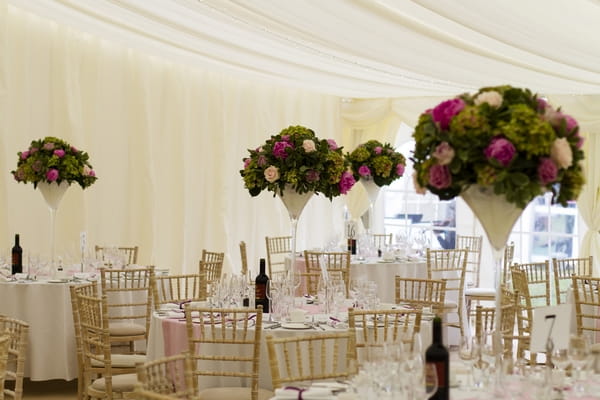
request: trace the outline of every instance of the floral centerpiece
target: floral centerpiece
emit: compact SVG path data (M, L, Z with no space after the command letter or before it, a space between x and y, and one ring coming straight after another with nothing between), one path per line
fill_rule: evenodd
M544 100L528 90L506 86L483 88L473 94L463 94L439 104L421 115L413 135L416 143L413 158L415 172L414 179L416 190L423 194L427 188L444 200L463 194L472 184L492 188L494 194L503 196L510 203L521 209L535 197L547 191L553 192L552 202L565 206L568 201L577 199L584 183L584 179L580 162L584 157L578 123L574 118L553 107Z
M400 153L395 151L391 144L387 143L383 144L376 140L370 140L365 143L361 144L355 149L351 153L347 154L347 159L350 161L355 180L362 179L373 180L379 186L389 185L404 174L406 162L405 157Z
M252 196L256 196L264 190L272 191L275 195L283 193L287 185L297 193L321 193L330 199L341 194L346 194L355 183L352 173L348 170L349 166L343 155L342 150L333 139L319 139L312 130L302 126L291 126L282 130L279 134L272 136L261 146L253 150L248 150L250 155L244 159L244 167L240 172L246 187Z
M48 137L38 140L33 140L27 150L18 152L18 161L16 170L11 171L16 182L31 183L37 188L38 183L43 182L59 184L65 180L69 184L76 182L84 189L94 183L97 177L90 163L88 154L72 146L65 141L54 137Z

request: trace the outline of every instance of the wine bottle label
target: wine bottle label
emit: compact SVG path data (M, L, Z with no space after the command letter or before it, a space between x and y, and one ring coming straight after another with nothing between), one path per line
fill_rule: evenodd
M443 388L447 386L445 368L446 370L446 365L445 363L441 361L436 361L438 362L428 362L428 364L432 364L435 365L436 373L437 371L437 376L438 388ZM427 386L432 385L431 387L433 387L433 382L429 380L434 378L427 375L426 380L426 384Z
M255 294L255 298L258 299L266 299L266 285L262 284L256 284Z

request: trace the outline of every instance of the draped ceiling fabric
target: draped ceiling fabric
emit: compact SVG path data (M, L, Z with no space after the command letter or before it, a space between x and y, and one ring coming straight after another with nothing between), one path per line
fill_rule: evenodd
M142 261L178 271L194 271L202 248L228 252L228 269L239 269L238 241L247 241L252 266L264 252L264 236L288 234L290 228L284 208L267 193L251 199L243 187L238 171L246 151L288 125L300 124L312 127L320 137L333 137L348 149L369 138L395 142L393 136L401 122L413 126L420 112L449 96L490 85L513 84L543 94L582 121L582 126L593 136L600 128L589 115L600 115L600 2L593 0L547 0L484 2L477 0L438 1L434 0L309 0L287 1L255 0L0 0L0 169L1 243L10 243L13 233L20 232L31 251L47 252L48 214L31 185L16 184L8 173L16 163L16 152L25 148L31 140L50 135L61 137L88 151L100 180L84 192L77 188L69 189L57 214L57 247L77 255L79 232L88 231L90 243L140 244ZM299 223L299 248L317 246L340 234L339 219L345 199L335 199L332 204L319 196L311 201ZM361 207L360 193L348 199L352 209Z

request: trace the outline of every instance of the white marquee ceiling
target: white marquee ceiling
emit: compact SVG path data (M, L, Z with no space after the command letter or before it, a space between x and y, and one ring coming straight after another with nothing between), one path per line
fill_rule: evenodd
M451 95L483 86L507 83L531 88L535 92L550 94L600 94L600 0L506 0L493 2L477 0L126 0L8 0L9 4L88 33L167 59L199 67L233 74L245 79L265 79L273 83L296 86L344 97L394 97Z

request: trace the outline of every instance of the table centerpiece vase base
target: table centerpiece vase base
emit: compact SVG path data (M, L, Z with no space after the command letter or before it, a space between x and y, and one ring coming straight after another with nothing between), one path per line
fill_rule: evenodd
M70 186L67 181L63 181L59 184L53 181L52 183L46 182L38 182L37 187L41 192L50 212L51 222L51 255L50 259L51 263L51 272L54 276L55 272L55 225L56 213L62 199L66 191Z
M288 185L278 194L278 196L286 207L290 219L291 227L291 235L292 239L291 248L291 262L290 267L287 273L291 285L292 285L296 291L298 288L295 283L296 275L296 248L297 224L300 216L305 206L315 193L313 192L299 193Z
M501 290L502 258L507 241L516 222L521 215L524 209L519 207L513 203L507 201L504 195L495 194L492 187L477 185L471 185L468 189L462 192L461 196L475 215L485 231L486 236L492 248L494 265L495 293L495 300L496 308L494 325L496 332L500 332L501 322ZM496 389L501 389L501 368L499 368L496 378Z

